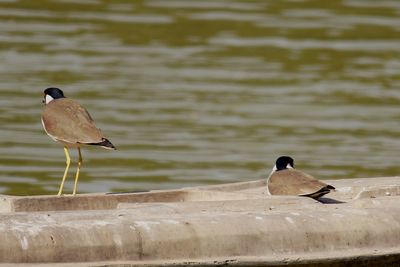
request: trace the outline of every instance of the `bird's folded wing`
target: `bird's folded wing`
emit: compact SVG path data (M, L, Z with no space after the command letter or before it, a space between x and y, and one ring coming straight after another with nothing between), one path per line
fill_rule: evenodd
M43 122L46 132L58 140L69 143L95 143L103 141L104 136L96 126L89 113L80 104L73 100L65 98L54 100L45 106L42 115Z
M293 169L288 169L275 172L269 179L269 190L271 194L282 195L297 195L310 194L315 192L326 186L326 184L316 179L312 176L297 170Z

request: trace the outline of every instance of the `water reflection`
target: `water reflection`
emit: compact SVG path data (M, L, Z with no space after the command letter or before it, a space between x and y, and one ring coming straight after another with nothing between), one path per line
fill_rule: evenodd
M0 96L0 192L10 194L33 194L56 193L64 167L63 148L49 139L40 127L42 90L50 86L60 86L67 96L78 100L91 112L97 123L119 150L114 152L90 148L83 151L85 160L79 192L159 189L257 179L266 174L277 156L287 154L295 157L298 167L321 178L334 178L397 175L400 170L397 163L398 131L400 92L399 18L400 4L396 1L332 1L328 4L316 1L152 1L0 1ZM72 187L72 175L66 188Z

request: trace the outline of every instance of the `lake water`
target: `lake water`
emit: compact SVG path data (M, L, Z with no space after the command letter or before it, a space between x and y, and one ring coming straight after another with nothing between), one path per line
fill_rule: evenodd
M29 1L0 0L0 194L56 194L65 166L64 152L61 145L52 141L42 130L40 119L44 89L51 86L61 87L66 96L77 100L87 108L105 134L118 147L117 152L91 147L83 150L84 161L78 192L110 192L161 189L252 180L266 177L278 155L294 156L298 168L322 179L400 175L400 1L393 0L267 1L184 0L112 1L85 0ZM71 166L66 192L71 191L75 165ZM76 150L71 154L76 161Z

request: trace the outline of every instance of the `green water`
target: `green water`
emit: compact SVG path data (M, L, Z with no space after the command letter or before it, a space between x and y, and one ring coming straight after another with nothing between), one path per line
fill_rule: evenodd
M42 130L40 118L44 88L52 86L60 87L67 96L78 100L87 108L105 134L118 147L117 152L88 147L83 152L84 160L78 192L128 191L171 188L251 180L265 177L279 155L294 156L298 168L322 179L400 175L400 1L393 0L301 1L246 1L194 0L105 1L95 0L63 1L0 0L0 194L52 194L57 192L65 164L62 146L52 141ZM72 166L66 192L71 190L74 170Z

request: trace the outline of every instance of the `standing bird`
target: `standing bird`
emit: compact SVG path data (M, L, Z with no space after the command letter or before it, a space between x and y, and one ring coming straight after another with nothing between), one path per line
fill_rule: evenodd
M42 114L42 124L45 131L52 139L63 144L66 158L66 166L58 194L59 197L61 195L70 164L69 148L77 148L79 157L73 191L73 195L76 195L78 179L82 162L82 156L80 148L81 145L91 145L100 146L107 149L116 149L112 143L108 140L96 126L88 111L77 102L73 100L66 98L60 89L51 87L44 90L44 98L43 102L45 105Z
M295 169L294 168L294 161L291 157L285 156L280 156L276 161L276 163L267 181L267 188L270 195L294 195L310 197L316 199L317 199L326 194L336 189L332 186L326 184L321 181L316 179L312 176Z

